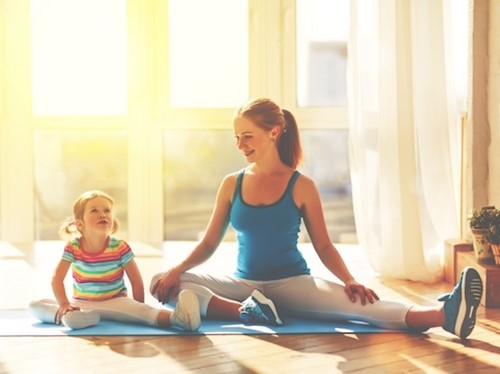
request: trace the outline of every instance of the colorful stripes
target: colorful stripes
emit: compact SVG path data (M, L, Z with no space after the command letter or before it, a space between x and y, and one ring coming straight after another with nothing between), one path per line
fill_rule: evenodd
M86 252L81 248L79 239L74 239L66 244L62 258L65 261L72 262L73 284L73 297L75 298L93 301L104 300L119 296L127 296L127 291L124 280L124 267L135 257L129 245L125 241L114 238L109 238L109 242L106 248L100 253L90 253Z

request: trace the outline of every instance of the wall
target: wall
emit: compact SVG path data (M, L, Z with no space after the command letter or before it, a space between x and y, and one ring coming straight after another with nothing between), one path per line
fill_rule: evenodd
M473 209L477 209L487 205L494 205L500 208L500 0L470 0L470 20L472 25L470 39L472 47L470 56L471 68L469 76L469 89L471 93L468 111L468 121L466 130L465 149L466 168L465 172L466 182L465 193L463 197L466 207L466 216L470 215Z
M488 29L489 39L489 49L488 88L488 118L490 126L490 133L491 139L488 150L489 170L488 174L489 178L488 189L488 204L495 205L500 208L500 0L489 0L489 25Z

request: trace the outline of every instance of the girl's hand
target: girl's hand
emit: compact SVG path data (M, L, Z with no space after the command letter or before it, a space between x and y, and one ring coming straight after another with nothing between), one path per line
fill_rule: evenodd
M362 305L365 305L367 300L371 303L375 303L375 300L379 300L378 296L372 289L368 288L352 279L346 282L345 281L345 286L344 290L347 295L352 302L356 302L356 295L359 295Z
M81 309L77 306L70 304L64 304L59 307L57 313L56 311L56 316L55 320L56 324L60 325L62 322L62 317L68 312L79 310Z
M170 299L174 298L178 295L180 287L180 274L176 268L174 267L165 272L158 275L157 277L153 278L150 289L151 294L163 304L167 303Z

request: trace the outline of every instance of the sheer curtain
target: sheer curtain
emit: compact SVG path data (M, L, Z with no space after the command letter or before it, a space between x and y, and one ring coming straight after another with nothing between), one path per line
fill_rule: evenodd
M453 41L456 18L450 0L352 0L349 51L350 156L354 207L359 242L366 250L372 266L383 276L430 282L442 279L444 243L446 239L459 237L459 157L460 111L463 106L463 86L457 78L456 56Z

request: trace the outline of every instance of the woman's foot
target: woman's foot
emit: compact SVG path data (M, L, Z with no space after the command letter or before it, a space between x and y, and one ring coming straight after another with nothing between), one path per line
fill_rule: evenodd
M201 323L200 308L198 298L194 292L190 290L182 290L179 294L176 306L170 318L171 326L177 327L189 331L197 331Z
M463 339L470 335L475 325L477 308L479 306L483 290L483 286L481 278L478 272L473 267L465 267L462 272L459 281L451 293L443 295L438 298L439 301L444 301L444 323L443 328L447 331L452 333Z
M279 317L274 303L257 290L254 290L251 295L242 303L242 307L240 313L240 318L243 323L248 324L284 325Z

